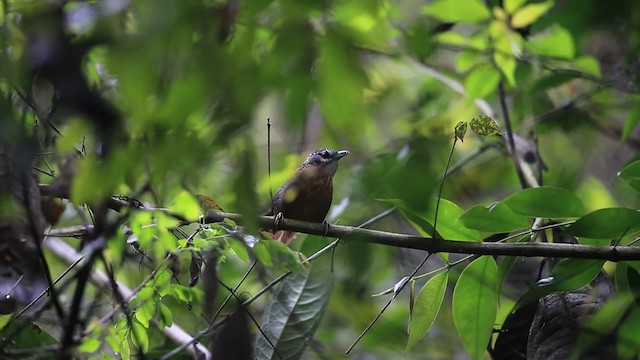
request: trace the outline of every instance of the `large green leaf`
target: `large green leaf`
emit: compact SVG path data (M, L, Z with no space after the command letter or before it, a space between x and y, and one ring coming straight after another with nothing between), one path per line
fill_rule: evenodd
M447 239L466 241L473 241L480 242L482 239L479 232L468 228L459 220L460 217L464 212L458 205L446 199L440 199L436 229L442 238ZM432 205L428 207L426 211L421 214L416 214L432 225L435 218L435 211L437 199L433 198L432 201Z
M491 233L507 232L530 227L529 222L525 216L515 213L503 203L497 203L487 207L477 205L470 209L460 216L459 220L468 228Z
M492 256L482 256L467 266L461 274L454 289L453 300L453 312L454 322L464 346L469 353L472 359L481 359L486 349L492 334L496 315L498 299L497 286L497 266Z
M517 308L519 308L550 293L560 291L572 291L577 289L590 283L601 270L605 260L575 259L564 259L553 268L551 276L538 282L525 293L518 302Z
M567 30L559 26L554 26L547 32L539 36L536 36L526 43L525 47L534 54L542 56L551 57L569 60L574 58L575 52L575 47L573 38Z
M522 190L508 197L503 202L515 212L524 215L533 217L554 218L577 217L584 214L584 207L580 199L572 192L561 188L551 187L540 187L536 188L530 188Z
M448 271L434 276L423 286L418 295L414 304L412 316L410 320L408 343L407 341L406 351L410 351L417 343L427 333L434 321L441 307L446 289L448 277Z
M333 286L333 274L324 266L317 266L313 264L310 269L304 269L288 277L282 281L274 293L261 321L260 327L269 339L269 341L260 333L256 336L255 359L299 359L310 342L323 316L330 298Z
M436 0L423 8L424 13L444 22L469 22L474 23L483 21L489 19L491 14L486 6L479 0Z
M483 98L495 92L501 77L499 71L495 69L495 67L491 65L486 65L482 66L479 66L472 70L466 78L464 84L467 95L470 99Z
M616 239L625 235L629 235L640 230L640 212L632 209L619 207L615 208L609 208L597 210L586 215L580 218L566 230L576 236L597 239Z
M618 177L622 179L634 189L637 191L640 191L640 159L627 165L618 173ZM640 116L640 109L638 114Z
M18 319L11 322L11 323L0 330L0 335L4 339L12 339L6 345L6 349L26 349L42 347L58 344L58 341L49 333L34 323L28 322L21 319Z

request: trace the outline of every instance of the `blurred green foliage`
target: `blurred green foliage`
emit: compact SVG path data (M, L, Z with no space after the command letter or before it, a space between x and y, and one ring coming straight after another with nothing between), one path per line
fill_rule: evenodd
M160 327L178 323L193 335L210 325L202 315L205 296L201 287L186 287L193 272L193 254L215 249L217 277L231 289L239 283L251 259L257 258L263 270L243 283L238 293L254 294L285 269L299 270L313 253L308 245L302 258L280 244L252 241L258 227L250 222L244 233L232 223L185 227L188 236L175 235L178 222L163 211L164 207L192 220L196 216L194 194L205 194L227 211L244 213L250 219L268 207L270 191L286 180L305 153L325 146L351 150L334 178L334 222L355 226L395 205L400 209L372 226L383 230L428 235L437 231L446 239L473 241L496 234L526 230L538 216L571 220L590 210L569 229L581 237L633 242L638 203L637 162L624 167L640 147L638 134L640 22L631 0L584 5L581 1L455 0L396 2L385 0L266 0L66 1L58 15L55 2L40 0L3 0L0 15L0 138L25 156L18 160L56 174L56 179L40 174L40 182L53 183L64 177L63 158L77 157L71 177L68 211L58 228L84 224L76 206L97 204L113 194L126 194L139 199L155 211L110 214L109 220L125 225L110 239L105 254L114 267L116 278L135 288L155 269L160 269L132 303L133 323L120 316L110 322L93 324L77 351L90 355L102 339L125 359L140 349L158 356L175 348L149 322L155 318ZM437 298L418 295L419 317L429 320L407 344L409 309L404 292L350 354L355 358L452 358L469 351L475 359L483 356L496 316L517 300L485 289L503 286L493 258L485 257L453 267L434 256L425 267L448 272L426 286L438 288ZM389 289L416 266L423 254L349 242L339 245L332 255L333 290L323 295L328 304L314 337L302 358L338 359L388 299L369 295ZM80 56L83 78L122 118L112 143L107 144L97 119L61 100L52 89L51 74L37 64L51 60L58 36L65 36ZM442 195L436 193L453 143L455 124L482 116L500 124L491 134L505 132L502 99L519 138L517 158L543 188L521 191L509 151L503 142L470 134L456 145ZM575 261L589 270L589 275L556 288L570 291L589 282L603 264ZM273 302L267 294L247 308L256 316L266 312ZM626 271L618 291L636 291L640 285ZM560 279L574 275L562 261L553 273ZM212 301L216 309L229 293L220 289ZM434 197L444 197L436 225ZM168 252L178 258L171 267L162 265ZM635 342L631 348L619 345L625 356L639 350ZM271 142L267 144L266 118L272 119ZM54 260L51 272L58 275L65 266ZM620 331L633 332L637 326L626 321ZM267 145L271 150L271 176L267 169ZM324 245L327 240L309 236L305 240ZM53 30L56 21L64 25L62 35ZM298 249L305 235L299 235L291 248ZM67 74L64 60L55 74ZM498 87L502 84L507 92L501 100ZM525 284L537 281L534 270ZM479 304L491 310L477 312Z

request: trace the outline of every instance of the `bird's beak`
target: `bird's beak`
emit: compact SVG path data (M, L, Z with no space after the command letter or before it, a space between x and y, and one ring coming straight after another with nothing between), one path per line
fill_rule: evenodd
M350 153L348 150L340 150L339 152L338 150L334 158L334 161L336 161L346 156Z

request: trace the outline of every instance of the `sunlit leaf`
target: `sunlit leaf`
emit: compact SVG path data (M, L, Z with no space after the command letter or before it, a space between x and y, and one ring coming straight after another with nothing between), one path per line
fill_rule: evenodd
M474 23L483 21L489 19L491 14L482 1L478 0L436 0L422 9L424 13L445 22L469 22Z
M131 333L130 337L133 342L139 350L140 349L144 354L148 351L149 347L149 340L147 332L143 325L136 321L132 321L131 326Z
M497 266L494 259L490 256L482 256L471 263L463 270L456 284L453 295L453 316L455 325L464 346L473 360L477 360L483 357L492 334L497 310L498 299Z
M509 14L513 14L514 11L518 9L525 3L526 3L526 0L505 0L503 3L504 8Z
M503 203L508 206L515 212L524 215L533 217L556 218L577 217L584 214L584 207L580 199L572 192L563 188L551 187L539 187L537 188L530 188L519 191L505 199Z
M173 204L169 208L170 211L183 217L188 220L193 220L197 219L200 213L201 206L197 199L191 194L186 191L181 191L175 198Z
M492 55L496 65L500 70L507 80L510 85L516 85L515 76L516 65L517 65L515 56L501 52L496 52Z
M472 70L466 78L464 84L467 95L470 99L483 98L495 92L501 77L500 72L491 65L487 65L483 66L479 66Z
M546 1L548 2L529 4L517 10L513 15L511 19L511 24L513 28L520 28L528 26L535 22L539 18L547 12L553 5L553 1Z
M532 38L526 43L525 47L534 54L536 55L569 60L574 58L575 52L575 47L573 39L570 33L562 27L556 25L549 30L539 35Z
M574 62L575 66L580 70L584 72L597 78L601 78L601 73L600 64L598 60L592 56L582 56L575 59Z
M409 328L409 335L405 352L410 351L417 343L427 333L434 321L439 311L443 301L448 279L448 272L443 272L432 277L421 289L415 301Z

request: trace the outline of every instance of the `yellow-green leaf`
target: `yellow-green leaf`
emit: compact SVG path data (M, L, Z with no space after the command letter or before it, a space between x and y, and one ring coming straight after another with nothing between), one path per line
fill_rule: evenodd
M191 194L183 190L178 194L174 200L174 203L169 207L170 211L184 217L184 218L189 220L193 220L197 219L200 214L200 205L197 199Z
M424 13L442 21L449 22L466 22L475 23L484 21L489 19L491 15L489 10L481 0L436 0L422 9Z
M543 3L538 3L526 5L515 12L511 20L511 26L514 28L522 28L528 26L533 23L548 11L553 5L553 1L548 1Z
M575 52L575 47L572 35L565 29L559 26L554 26L547 32L533 38L525 44L525 47L535 55L550 57L569 60L574 58Z
M513 14L513 12L521 7L526 1L527 0L504 0L503 4L505 9L509 14Z

